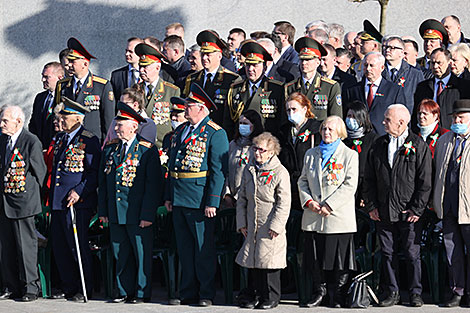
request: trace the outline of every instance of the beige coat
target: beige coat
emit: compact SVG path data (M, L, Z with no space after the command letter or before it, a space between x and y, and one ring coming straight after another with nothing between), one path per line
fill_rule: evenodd
M435 159L436 170L434 183L433 204L437 216L441 219L443 218L443 202L445 190L445 181L449 162L452 156L455 143L455 137L453 132L447 132L438 139L435 150ZM459 197L459 205L458 220L459 224L470 224L470 145L468 141L467 142L462 153L462 158L460 164Z
M285 227L290 211L291 198L289 173L281 164L275 155L271 160L257 170L253 159L244 170L237 203L237 229L247 227L247 236L236 258L236 262L240 265L248 268L269 269L278 269L286 267L287 240ZM269 230L276 232L278 236L272 239L269 234ZM262 174L273 172L271 179Z
M355 193L357 188L359 171L358 158L358 153L349 148L341 142L334 153L331 157L330 162L334 161L338 169L332 170L327 166L323 171L321 167L321 155L320 148L316 147L307 151L304 158L304 163L302 173L298 181L300 199L304 212L302 220L302 229L306 231L314 231L327 234L356 232L355 207ZM309 200L313 200L322 204L327 203L333 211L329 216L324 218L317 213L306 208L305 205Z
M232 140L230 143L229 148L228 175L226 181L225 187L225 191L224 195L228 194L238 200L238 192L240 185L242 177L243 171L247 164L254 158L254 154L252 148L251 141L246 140L246 142L242 144L240 140ZM248 162L244 163L246 159Z

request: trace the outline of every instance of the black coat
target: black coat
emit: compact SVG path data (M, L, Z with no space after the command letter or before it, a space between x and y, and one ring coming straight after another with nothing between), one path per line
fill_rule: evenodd
M129 75L129 66L127 65L125 66L115 70L111 73L111 78L110 80L115 98L116 103L121 100L120 99L123 90L129 87L128 77Z
M268 77L280 81L284 83L289 82L296 79L300 76L300 71L298 65L284 59L280 58L277 63L274 63L270 70L266 75ZM246 75L244 69L242 74Z
M428 203L431 192L432 180L432 163L431 152L425 142L417 135L410 131L404 145L396 152L392 169L388 161L388 145L390 141L389 135L387 134L378 138L372 146L368 153L367 164L363 184L363 193L367 211L371 211L377 207L381 221L392 222L399 222L400 212L408 210L413 211L415 215L421 216ZM416 150L406 155L406 149L405 144L410 143Z
M290 47L281 55L281 59L282 58L295 64L299 64L300 62L299 56L297 52L292 46L288 46Z
M30 120L28 126L29 131L34 134L38 137L42 144L42 149L47 149L55 133L53 125L54 114L48 112L48 108L45 107L45 102L50 92L46 90L36 95L34 100L32 112ZM51 97L54 97L53 93ZM53 107L53 101L52 104Z

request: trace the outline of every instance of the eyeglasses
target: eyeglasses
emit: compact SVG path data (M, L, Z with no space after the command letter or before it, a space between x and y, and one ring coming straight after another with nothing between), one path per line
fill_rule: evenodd
M387 50L390 49L391 51L398 50L403 50L403 48L401 47L392 46L384 45L383 48L383 50Z
M279 31L274 32L272 33L279 36L280 35L284 35L284 33Z
M252 148L254 152L259 152L261 154L266 152L269 150L264 149L254 146Z

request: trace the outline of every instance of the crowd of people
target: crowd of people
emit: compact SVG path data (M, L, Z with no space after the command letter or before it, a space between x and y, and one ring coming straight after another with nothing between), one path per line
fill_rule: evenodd
M70 38L58 61L45 64L42 74L43 90L34 100L29 126L24 129L25 115L20 106L4 105L1 110L0 166L5 185L1 188L0 247L1 299L36 300L38 296L37 239L34 218L43 211L51 215L49 240L58 276L57 288L50 298L80 301L93 294L93 265L88 236L89 221L95 214L108 226L115 263L116 297L109 302L143 303L151 300L154 223L159 206L171 213L181 271L178 298L168 300L171 305L191 304L211 306L215 296L216 256L214 234L218 210L236 209L236 230L245 238L234 261L248 272L248 284L237 297L240 308L274 309L281 300L281 270L287 267L286 225L292 212L302 212L304 274L312 279L312 295L299 306L316 307L328 300L331 307L345 307L351 273L366 270L357 266L355 251L356 215L362 210L375 224L382 257L380 307L388 307L400 303L398 254L405 256L410 307L423 306L420 250L423 219L433 220L443 237L448 270L450 298L441 304L445 307L470 306L470 270L469 255L470 231L469 148L465 143L470 134L470 41L463 36L458 16L447 16L440 21L428 18L419 27L425 56L418 58L419 46L412 36L384 36L366 19L360 32L345 32L343 25L318 20L305 25L305 35L295 40L295 28L287 21L275 22L272 31L255 31L248 37L242 28L231 29L225 42L215 30L203 30L196 37L197 44L186 49L183 24L168 24L164 39L129 37L125 51L126 65L112 72L110 80L94 75L89 68L93 56L77 38Z

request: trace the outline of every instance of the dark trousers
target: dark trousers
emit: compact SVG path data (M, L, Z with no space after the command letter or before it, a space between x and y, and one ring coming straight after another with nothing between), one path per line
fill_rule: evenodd
M459 224L457 218L451 214L445 214L443 220L443 235L449 269L449 274L450 286L454 293L462 296L464 292L465 287L468 294L470 292L470 255L469 251L470 247L470 224Z
M248 269L248 285L247 296L251 296L254 301L254 297L258 297L261 303L265 301L274 301L279 303L281 295L281 284L280 277L281 269L258 269Z
M18 295L22 295L26 293L38 294L37 252L38 254L37 237L35 232L34 217L30 217L19 219L11 219L5 216L3 208L0 208L0 271L4 290L12 292Z
M416 234L414 228L416 224L405 222L382 222L376 222L382 254L382 266L384 281L384 289L393 292L399 291L396 275L396 271L398 267L398 252L401 248L406 259L407 269L407 275L409 279L409 290L410 294L422 294L421 275L420 245L415 242Z
M61 281L62 290L68 297L82 291L81 281L76 248L71 217L70 210L52 210L51 227L51 238L53 253ZM92 258L88 238L88 232L91 215L91 209L79 209L75 211L76 213L77 231L84 275L86 284L87 293L90 297L93 289L92 262Z
M204 210L179 207L173 207L173 220L176 238L178 253L182 269L182 274L179 292L182 300L197 299L206 299L213 300L215 296L215 286L214 282L216 270L216 256L214 236L215 224L215 218L208 218L204 216Z
M142 228L137 225L121 225L111 223L110 228L111 239L114 256L116 260L116 266L117 286L121 296L126 296L142 298L151 298L152 268L153 226Z

